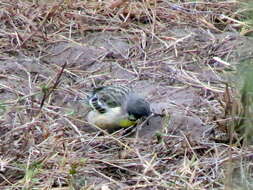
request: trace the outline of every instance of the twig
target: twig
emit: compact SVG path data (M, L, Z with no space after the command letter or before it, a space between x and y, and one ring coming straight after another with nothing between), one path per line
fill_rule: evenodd
M55 82L51 89L50 88L48 92L44 92L44 94L42 100L40 104L40 110L41 110L43 106L45 101L56 88L58 85L60 81L60 79L67 64L67 63L66 61L62 67L61 71L59 72Z

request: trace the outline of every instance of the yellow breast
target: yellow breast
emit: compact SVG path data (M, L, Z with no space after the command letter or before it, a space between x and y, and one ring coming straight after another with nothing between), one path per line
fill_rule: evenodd
M117 108L112 108L107 111L107 112L102 114L94 110L89 112L87 119L88 122L97 126L101 128L102 129L111 129L119 127L128 127L134 125L136 122L128 120L128 115L123 113L122 114L122 109L119 107L115 107Z

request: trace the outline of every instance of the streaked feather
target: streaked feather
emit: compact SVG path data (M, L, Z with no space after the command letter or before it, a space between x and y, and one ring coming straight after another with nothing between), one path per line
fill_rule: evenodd
M94 90L91 97L90 98L89 103L91 107L101 113L104 113L110 108L118 107L122 106L128 95L131 91L131 89L127 87L119 85L114 85L116 86L109 86L101 87L94 89Z

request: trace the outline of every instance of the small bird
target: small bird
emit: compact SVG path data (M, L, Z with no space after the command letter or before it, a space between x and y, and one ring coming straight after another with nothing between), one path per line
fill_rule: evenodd
M144 119L151 115L152 113L150 108L150 104L141 97L135 93L129 88L125 86L119 85L111 85L109 86L105 86L94 89L92 93L88 98L88 103L92 110L88 113L87 117L87 121L92 124L97 126L102 129L110 131L120 128L124 128L132 126L136 124L140 119Z

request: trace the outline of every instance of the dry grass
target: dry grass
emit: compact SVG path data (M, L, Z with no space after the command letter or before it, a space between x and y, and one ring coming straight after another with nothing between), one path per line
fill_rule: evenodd
M233 70L235 66L229 63L230 57L238 44L233 42L237 39L228 32L236 33L245 27L237 1L212 1L184 2L159 0L133 1L122 0L110 1L83 1L79 0L57 1L1 0L0 5L0 150L0 189L11 189L132 189L252 189L252 147L226 141L217 142L211 134L224 130L228 136L227 128L233 119L229 105L235 103L232 89L226 86L223 75L227 70ZM167 127L170 122L167 116L163 121L164 127L163 131L151 138L131 138L123 136L121 131L114 134L101 135L97 132L85 132L84 110L77 105L75 99L84 97L90 87L102 83L119 83L134 84L137 80L158 85L173 86L179 89L190 88L199 98L198 103L192 107L174 102L168 102L173 110L179 110L189 116L198 117L204 126L209 126L210 133L196 140L179 129L173 134ZM88 35L106 32L122 35L130 46L125 54L116 50L85 46L85 56L79 62L80 55L67 54L70 48L89 43L84 40ZM118 77L105 73L109 70L115 71L114 65L110 67L112 62L130 76ZM95 49L95 58L87 59ZM71 46L57 45L59 43L73 44ZM170 108L165 107L165 112L171 113ZM53 51L54 47L60 47L60 51ZM49 59L50 56L58 59ZM67 57L63 56L66 51Z

